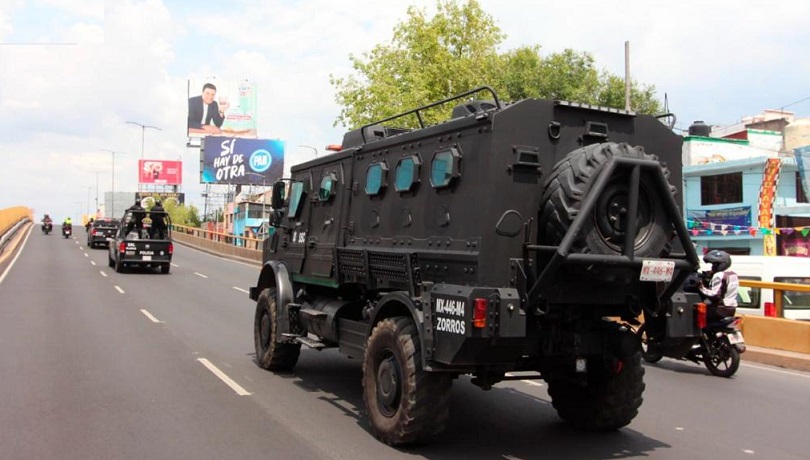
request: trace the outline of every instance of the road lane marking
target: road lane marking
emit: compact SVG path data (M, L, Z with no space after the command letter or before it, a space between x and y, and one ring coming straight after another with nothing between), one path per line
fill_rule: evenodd
M209 277L205 275L198 272L194 272L194 274L202 278L206 279Z
M251 395L252 393L248 392L224 373L208 360L204 358L199 358L196 360L201 363L207 368L216 376L226 384L239 395L242 396Z
M810 374L804 374L777 369L772 368L768 367L755 365L747 363L740 363L744 366L772 372L789 375L806 378L810 378Z
M91 264L94 266L97 264L93 261L91 261Z
M126 292L123 289L116 285L114 287L119 293L123 294Z
M149 319L153 322L156 323L164 323L164 321L161 321L159 320L146 310L144 309L139 310Z
M33 224L29 229L16 255L15 256L6 268L6 270L0 276L0 282L1 284L15 263L22 253L25 246L31 233L33 227Z
M100 273L103 277L107 277L107 274L102 270L99 271Z
M239 287L234 286L233 289L244 293L249 294L249 291Z
M89 257L88 253L85 252L84 255L85 257Z
M178 265L174 263L170 263L170 265L177 268L178 267L179 267Z

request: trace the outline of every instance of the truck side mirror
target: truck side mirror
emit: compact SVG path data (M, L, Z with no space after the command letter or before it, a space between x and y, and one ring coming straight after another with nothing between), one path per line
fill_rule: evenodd
M274 210L284 208L285 192L285 185L283 181L279 181L274 184L272 189L271 206Z

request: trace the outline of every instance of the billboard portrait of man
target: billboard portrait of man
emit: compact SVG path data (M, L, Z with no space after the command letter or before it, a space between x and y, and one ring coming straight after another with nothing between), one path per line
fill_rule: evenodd
M220 97L218 102L215 100L217 89L215 85L211 83L205 83L202 88L202 93L198 96L189 97L188 118L188 129L189 135L195 134L204 136L210 134L220 134L222 126L225 120L225 113L228 109L230 104L226 97Z

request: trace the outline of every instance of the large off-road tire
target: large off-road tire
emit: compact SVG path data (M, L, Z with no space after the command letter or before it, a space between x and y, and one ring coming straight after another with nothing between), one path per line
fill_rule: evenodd
M644 361L650 363L657 363L663 358L663 354L659 352L651 350L650 344L651 338L647 333L647 329L646 324L638 328L637 334L640 340L641 346L641 354Z
M124 263L119 260L120 259L115 259L114 262L114 270L118 273L123 273L124 271Z
M423 371L420 343L417 331L412 319L404 317L393 317L381 321L374 328L368 341L363 364L363 399L373 435L388 445L404 445L424 442L433 438L443 431L449 418L449 392L451 385L451 375Z
M278 329L278 315L276 287L262 289L257 302L254 323L254 341L257 358L257 364L264 369L274 371L291 371L297 363L300 353L301 343L278 343L277 338L280 333Z
M567 379L550 379L548 391L554 407L562 419L581 429L592 431L606 431L615 430L627 425L634 419L642 402L642 396L645 386L643 379L644 369L641 364L641 353L639 352L624 360L620 372L602 375L598 378L591 378L587 386L581 387Z
M615 157L622 157L658 161L657 156L646 154L642 147L634 147L624 143L609 143L589 145L571 152L555 166L545 185L539 212L538 239L541 245L558 245L578 215L584 200L592 195L591 189L608 162ZM616 170L602 193L597 198L597 203L574 242L572 253L620 254L624 244L627 222L629 170ZM665 255L669 250L669 243L674 234L672 223L665 211L661 198L650 175L642 170L634 245L636 257L657 257ZM663 164L664 177L669 177L669 172ZM676 189L670 185L669 193L675 194Z
M715 376L728 378L734 375L738 370L740 363L740 355L735 346L731 345L725 337L710 337L709 340L712 340L711 348L706 350L703 357L705 366Z

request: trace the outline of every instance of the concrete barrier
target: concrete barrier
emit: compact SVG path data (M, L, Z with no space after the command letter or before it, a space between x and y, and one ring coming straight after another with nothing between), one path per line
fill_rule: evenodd
M188 245L211 253L225 256L229 256L261 264L262 258L262 251L260 250L241 247L190 234L175 230L172 234L172 239L179 243Z
M746 344L767 348L801 353L810 354L810 322L787 319L758 316L743 315L742 330Z

